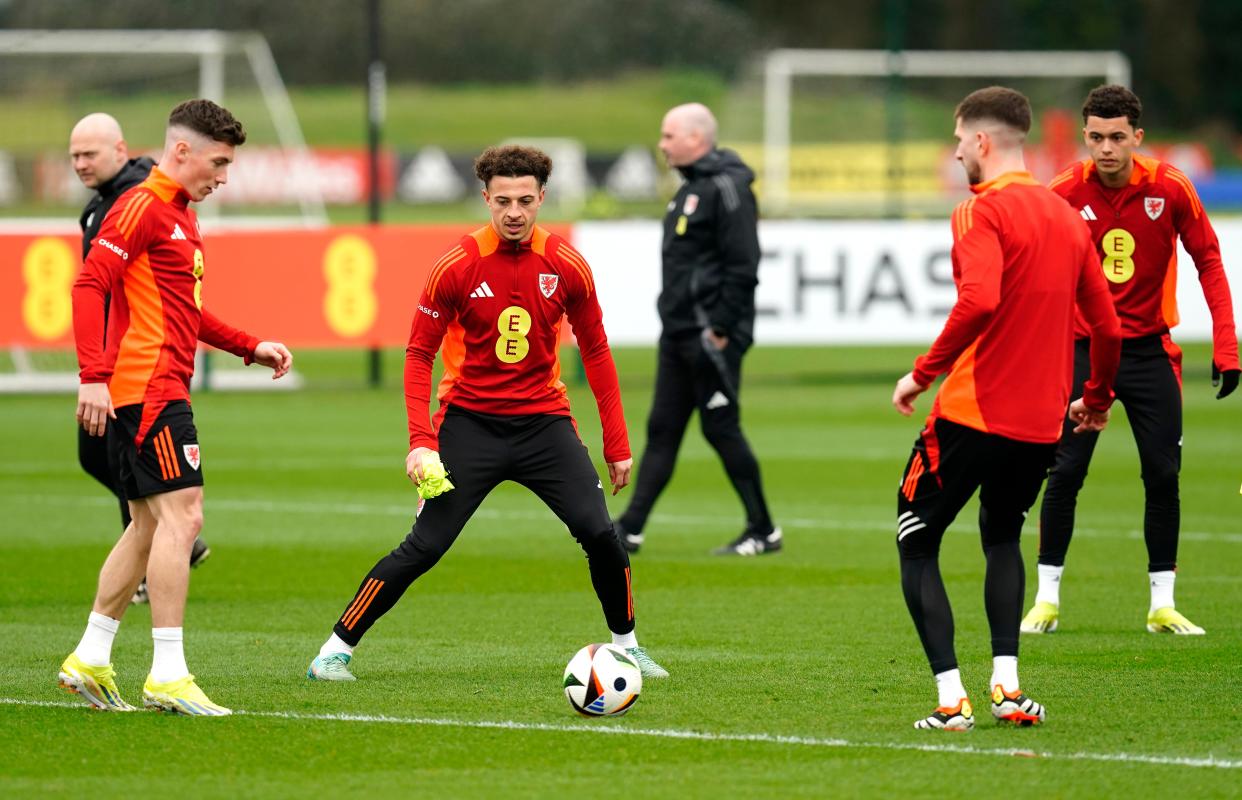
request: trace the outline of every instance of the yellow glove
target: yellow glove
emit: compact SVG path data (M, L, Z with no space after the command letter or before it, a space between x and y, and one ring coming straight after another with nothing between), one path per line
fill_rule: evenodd
M453 490L454 486L447 476L446 470L437 455L425 456L422 463L423 480L416 484L416 490L420 497L425 500L433 498L445 492Z

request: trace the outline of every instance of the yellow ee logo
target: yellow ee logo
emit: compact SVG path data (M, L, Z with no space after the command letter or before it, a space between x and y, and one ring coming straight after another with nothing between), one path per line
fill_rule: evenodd
M1103 237L1101 245L1103 253L1102 266L1105 277L1111 282L1119 284L1127 282L1133 278L1135 270L1135 265L1132 257L1136 248L1136 243L1132 233L1120 228L1116 228L1107 232Z
M194 297L196 306L200 311L202 308L202 280L205 269L205 261L201 249L196 248L194 253L193 264L193 274L196 280L194 291Z
M528 354L530 345L527 336L531 328L532 320L528 311L518 306L508 306L500 314L496 323L500 336L495 345L496 356L503 362L513 364L522 361Z
M688 225L688 217L684 214L679 217L676 224L675 231L678 236L682 236L686 233Z
M27 329L36 337L43 340L55 340L67 333L72 325L72 306L71 291L79 260L67 243L58 238L44 237L33 241L23 255L22 274L27 288L22 304L22 316Z
M324 316L330 328L339 336L352 337L366 333L375 322L378 312L378 301L373 285L377 272L377 260L371 244L361 236L350 234L338 237L330 243L324 255L323 268L327 286L323 307Z

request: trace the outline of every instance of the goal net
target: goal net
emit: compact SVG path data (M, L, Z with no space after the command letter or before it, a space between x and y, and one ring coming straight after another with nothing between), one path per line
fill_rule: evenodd
M1117 52L778 50L768 53L763 64L762 129L746 137L761 142L745 154L761 174L759 188L765 208L781 213L862 217L902 217L946 214L963 195L966 180L953 157L952 110L967 93L986 85L1003 84L1024 92L1031 100L1035 117L1027 150L1028 166L1043 181L1079 155L1080 106L1089 89L1104 82L1129 84L1129 61Z
M65 295L79 264L77 216L91 195L74 174L68 156L68 135L75 122L91 112L107 112L120 121L131 155L160 156L168 113L179 101L202 96L227 106L247 129L245 156L230 169L228 189L196 209L205 231L242 227L320 226L327 223L323 191L291 103L265 39L260 34L213 31L86 31L0 30L0 142L0 236L34 234L65 238L68 248L49 245L20 263L0 263L7 285L25 286L31 269L57 283L56 291ZM76 359L64 337L38 335L26 342L0 341L0 391L54 391L76 388ZM212 386L223 388L253 381L258 387L286 388L251 372L209 371ZM60 308L67 299L58 295L47 301Z

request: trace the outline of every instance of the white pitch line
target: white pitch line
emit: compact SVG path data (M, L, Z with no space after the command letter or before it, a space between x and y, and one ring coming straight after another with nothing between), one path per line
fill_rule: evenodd
M337 713L314 714L272 711L249 711L237 709L233 712L236 716L318 722L342 722L427 727L444 727L476 729L631 736L723 743L750 743L822 748L868 749L992 756L1042 758L1052 760L1111 762L1226 769L1242 769L1242 761L1213 757L1187 757L1159 756L1129 753L1099 753L1082 751L1063 753L1007 748L983 748L966 745L852 741L843 739L752 733L715 733L703 731L622 727L606 727L602 725L534 723L512 721L464 720ZM82 703L32 700L0 697L0 705L64 708L83 708Z
M208 498L204 500L206 510L231 511L248 513L307 514L317 515L334 514L353 516L393 516L413 521L414 504L329 503L292 501L283 502ZM818 530L895 533L895 521L882 520L868 521L834 519L827 517L820 518L779 517L781 527ZM20 502L65 506L115 507L116 500L110 497L67 495L34 494L30 495L0 495L0 501L10 499ZM738 521L733 517L655 513L651 519L661 524L716 528L733 526ZM550 511L504 511L496 509L479 508L473 518L544 520L554 519ZM1242 534L1194 531L1181 531L1180 540L1242 544ZM1075 534L1096 538L1143 539L1143 532L1135 530L1107 530L1089 527L1075 527Z

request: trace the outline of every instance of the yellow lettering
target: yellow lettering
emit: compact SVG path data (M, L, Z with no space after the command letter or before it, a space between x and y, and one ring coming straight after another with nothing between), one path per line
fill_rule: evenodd
M528 354L530 345L527 336L531 328L532 320L529 312L518 306L510 306L502 311L497 321L497 328L500 334L495 346L495 353L500 361L511 364L521 362Z

